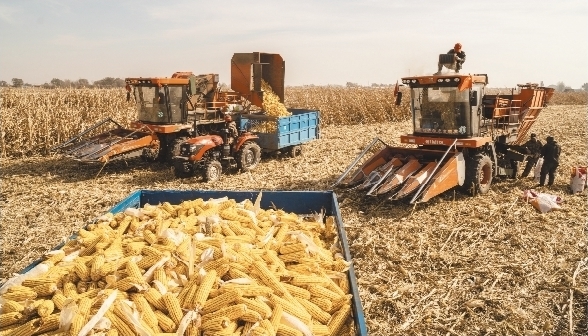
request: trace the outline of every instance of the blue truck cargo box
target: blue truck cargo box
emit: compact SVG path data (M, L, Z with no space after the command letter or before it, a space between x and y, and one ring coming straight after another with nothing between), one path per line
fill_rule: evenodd
M276 207L285 211L304 215L318 213L324 208L325 216L334 216L342 252L346 261L352 261L336 194L331 191L263 191L261 202L261 207L265 209ZM260 191L215 191L193 190L139 190L132 193L109 210L110 214L122 212L128 208L138 208L147 204L156 205L167 201L173 204L178 204L184 201L200 198L205 199L227 197L238 202L248 199L254 202ZM347 272L352 296L352 310L357 336L368 336L363 309L361 303L353 263ZM28 272L43 260L39 259L22 270L20 274ZM54 250L63 247L64 243L54 247ZM78 236L74 234L69 239L74 239Z
M262 123L275 123L276 132L271 133L261 132L255 132L259 137L257 142L262 149L266 151L274 151L289 147L303 144L312 140L320 138L320 112L316 110L300 109L288 109L292 114L291 116L275 117L263 115L249 114L244 114L240 116L239 127L243 130L248 130Z

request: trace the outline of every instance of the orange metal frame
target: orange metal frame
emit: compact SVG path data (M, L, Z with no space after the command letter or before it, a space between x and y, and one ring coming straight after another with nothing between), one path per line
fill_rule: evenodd
M401 135L401 143L420 145L435 145L448 146L452 145L456 138L429 137L424 136L408 135ZM461 139L457 139L456 144L457 147L477 148L482 146L492 141L492 137L473 137L471 138Z

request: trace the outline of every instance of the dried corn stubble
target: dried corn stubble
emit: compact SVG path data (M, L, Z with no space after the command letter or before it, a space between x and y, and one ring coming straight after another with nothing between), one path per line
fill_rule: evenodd
M105 216L82 232L79 239L67 244L67 251L47 273L54 274L53 268L63 267L70 273L47 280L46 275L26 280L27 284L35 287L13 286L2 297L11 299L13 312L19 323L28 321L37 316L44 317L59 314L67 309L72 311L72 327L74 332L80 330L104 302L104 297L114 290L120 291L113 304L114 310L107 313L107 317L114 319L112 328L120 334L131 334L142 330L176 332L189 310L201 315L203 332L230 333L243 329L247 323L260 323L265 320L265 327L259 327L256 333L275 328L269 321L276 307L298 319L310 329L313 319L326 325L332 313L325 310L321 300L342 300L341 288L333 289L337 284L327 277L346 275L337 270L336 255L338 249L330 246L336 241L325 239L324 224L302 220L298 215L282 211L256 209L251 202L238 203L233 200L200 200L200 202L191 201L175 206L168 203L158 206L147 205L143 208L123 215ZM179 219L179 210L189 211L197 206L206 216L197 227ZM18 312L20 303L36 298L35 304L24 309L35 313L23 314ZM142 320L135 320L123 311L140 311L144 316ZM106 262L105 253L122 256L130 252L130 256ZM10 325L12 320L7 315L5 324ZM190 274L189 262L194 263ZM297 253L298 259L291 257Z

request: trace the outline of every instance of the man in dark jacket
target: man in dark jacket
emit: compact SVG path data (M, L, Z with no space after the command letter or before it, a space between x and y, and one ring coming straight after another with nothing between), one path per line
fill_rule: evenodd
M456 43L453 49L449 50L447 53L448 54L454 55L455 63L455 69L451 68L457 73L459 73L460 69L462 68L462 64L465 62L466 56L465 52L463 51L462 50L462 46L460 43ZM443 66L443 64L439 63L438 66L438 74L440 74Z
M544 159L540 175L540 186L544 186L547 173L549 177L548 185L552 186L554 182L556 169L559 165L559 157L561 150L560 146L557 143L552 136L546 138L547 142L541 149L541 155Z
M523 178L527 177L532 169L536 164L539 158L541 153L542 143L537 139L536 134L533 133L528 141L523 145L528 149L530 154L526 157L526 165L522 175Z

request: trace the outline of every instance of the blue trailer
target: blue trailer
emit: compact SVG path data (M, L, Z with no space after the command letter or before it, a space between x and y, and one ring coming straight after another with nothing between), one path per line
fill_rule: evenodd
M325 216L334 216L341 251L347 262L352 260L344 226L336 195L333 191L263 191L260 208L276 208L302 215L310 215L324 211ZM260 191L214 191L192 190L139 190L132 193L108 211L114 214L123 212L128 208L138 208L148 204L154 205L166 202L173 204L179 204L184 201L201 198L205 200L213 198L221 198L225 196L238 202L248 199L254 202ZM352 298L352 312L354 323L353 329L356 336L363 336L368 335L364 313L360 299L353 263L352 262L347 272ZM43 261L39 259L28 266L19 273L23 274L29 271ZM62 243L54 248L54 250L61 249L66 243ZM78 234L74 234L69 239L76 239Z
M287 109L293 115L289 116L279 117L257 114L242 114L239 118L239 126L241 130L252 131L260 138L256 140L263 152L273 152L277 151L284 152L293 157L300 155L302 151L302 144L320 138L320 112L317 110L303 109ZM272 131L256 131L259 125L264 125L267 130L268 127Z

